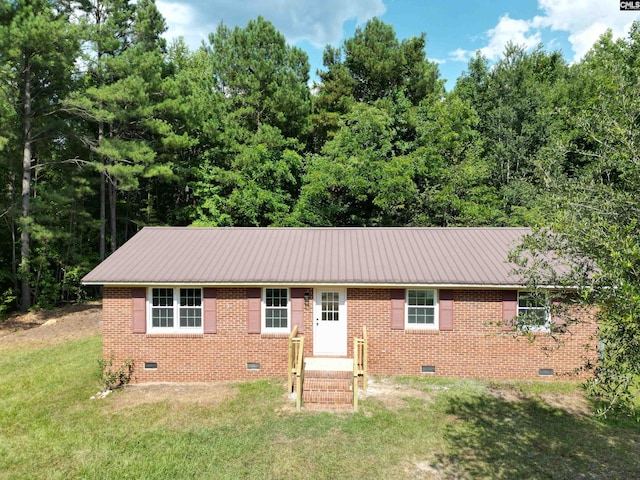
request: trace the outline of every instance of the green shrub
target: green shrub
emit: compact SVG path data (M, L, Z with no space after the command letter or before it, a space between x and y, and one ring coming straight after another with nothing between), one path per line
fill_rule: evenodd
M103 384L105 390L113 390L122 387L130 382L131 377L133 370L133 360L124 360L122 364L117 368L114 367L114 358L112 353L108 361L103 359L99 359L98 362L101 370L99 376Z

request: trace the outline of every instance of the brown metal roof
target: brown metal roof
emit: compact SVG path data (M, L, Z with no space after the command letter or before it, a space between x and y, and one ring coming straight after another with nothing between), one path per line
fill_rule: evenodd
M146 227L83 278L87 284L149 284L154 283L177 284L183 283L206 284L275 284L406 285L515 286L521 283L510 273L514 266L506 262L507 254L529 230L525 228L224 228Z

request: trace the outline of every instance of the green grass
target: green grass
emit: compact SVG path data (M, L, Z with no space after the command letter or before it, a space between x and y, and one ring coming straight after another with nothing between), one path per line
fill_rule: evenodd
M361 411L355 414L297 412L289 408L292 402L283 396L283 381L257 381L234 385L235 395L221 402L183 403L167 400L127 407L122 401L128 393L119 392L99 402L88 398L99 389L96 359L100 357L101 337L95 337L51 347L0 348L0 478L31 479L221 478L351 479L396 478L534 479L631 479L640 477L640 426L622 419L606 423L545 402L546 396L575 398L577 385L566 383L501 383L429 378L403 378L396 381L426 394L408 396L391 408L375 396L361 401Z

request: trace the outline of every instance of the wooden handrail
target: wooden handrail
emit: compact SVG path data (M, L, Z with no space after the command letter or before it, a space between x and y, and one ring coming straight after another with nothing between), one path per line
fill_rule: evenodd
M366 392L368 384L368 342L366 326L363 326L363 336L362 353L361 372L363 376L363 388Z
M304 352L304 337L298 337L298 326L295 326L290 334L288 342L288 370L287 393L289 394L294 391L294 383L293 381L294 375L296 380L295 382L296 404L297 408L301 409L302 389L302 375Z
M296 348L294 339L297 337L298 329L297 324L293 329L289 336L288 343L288 371L287 394L292 393L293 383L293 376L295 371Z
M299 348L297 352L298 353L296 361L296 407L299 411L301 409L302 401L302 380L303 362L304 354L303 356L304 346L304 337L298 337L297 340L299 340Z
M358 410L358 392L359 388L358 384L359 378L359 359L358 361L359 346L361 339L354 338L354 342L353 346L354 350L353 359L353 388L352 386L353 393L353 410L356 411Z
M354 411L357 411L358 405L359 377L363 376L363 390L367 391L368 381L368 344L366 326L363 326L363 334L362 338L354 338L354 355L353 359L354 363L353 368L353 401Z

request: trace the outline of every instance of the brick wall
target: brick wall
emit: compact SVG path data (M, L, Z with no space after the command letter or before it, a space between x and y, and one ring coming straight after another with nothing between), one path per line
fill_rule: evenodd
M178 381L187 382L286 376L288 335L247 334L247 293L245 288L217 289L217 333L180 335L132 334L131 321L132 302L130 289L105 287L103 305L103 354L106 359L113 353L116 363L131 358L134 362L133 382ZM144 362L157 362L157 370L144 370ZM260 363L260 370L247 370L247 363Z
M585 321L569 326L567 333L560 335L560 342L538 334L534 343L523 337L515 338L513 332L504 332L495 324L502 319L502 291L461 290L454 292L454 313L453 332L391 330L390 325L391 306L389 289L349 288L347 292L348 354L353 353L353 336L361 336L363 324L367 326L369 342L369 369L371 374L398 375L421 374L421 366L434 366L436 376L448 376L493 378L539 378L539 369L553 369L556 378L564 378L582 365L587 357L594 359L597 342L595 325L584 312L575 314ZM104 358L113 354L117 364L128 358L134 361L133 382L177 381L204 381L286 376L287 335L247 334L247 288L217 288L217 334L165 335L132 333L132 301L130 288L105 287L103 307ZM304 334L306 356L313 354L313 298L305 306ZM144 362L157 362L157 370L144 370ZM260 370L247 370L247 363L260 363Z
M514 331L503 331L499 323L502 319L502 291L462 290L453 292L454 308L453 331L423 330L391 330L389 326L391 311L389 290L349 288L347 293L348 301L349 339L356 335L361 336L362 326L366 324L369 342L369 369L372 374L407 375L420 375L423 366L433 366L437 376L454 377L504 378L532 379L539 378L539 369L553 369L554 378L575 378L575 371L584 365L587 357L594 361L597 356L597 336L596 325L586 312L572 311L572 316L582 321L567 325L567 332L562 334L555 340L544 334L534 334L534 342L525 337L516 335Z

